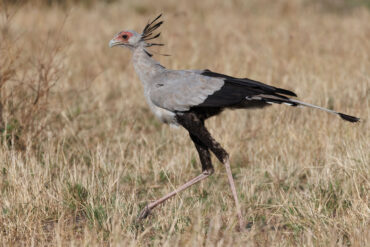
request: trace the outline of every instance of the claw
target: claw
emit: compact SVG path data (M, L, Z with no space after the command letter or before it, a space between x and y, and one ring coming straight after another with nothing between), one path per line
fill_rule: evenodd
M147 216L151 213L151 209L149 209L148 205L144 207L144 208L140 213L138 217L138 219L139 221L144 219L148 217Z

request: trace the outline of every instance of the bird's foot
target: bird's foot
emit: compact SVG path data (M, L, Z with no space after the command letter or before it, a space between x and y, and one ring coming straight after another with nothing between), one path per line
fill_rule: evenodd
M140 221L146 218L147 218L147 217L151 212L151 210L148 205L144 207L144 208L140 213L138 217L139 222Z

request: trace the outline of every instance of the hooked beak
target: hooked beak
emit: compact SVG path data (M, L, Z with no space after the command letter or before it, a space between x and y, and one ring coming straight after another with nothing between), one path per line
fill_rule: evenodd
M117 41L114 37L111 41L110 39L109 46L111 48L118 45L124 45L124 43L122 43L119 41Z

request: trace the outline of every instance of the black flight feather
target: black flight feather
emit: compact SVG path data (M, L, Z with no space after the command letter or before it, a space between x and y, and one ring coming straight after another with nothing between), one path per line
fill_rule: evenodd
M344 120L351 122L358 122L360 119L356 117L348 115L342 113L338 113L340 117Z
M203 71L202 75L208 76L211 77L217 77L227 79L229 83L239 84L250 87L254 88L258 88L262 89L262 88L268 92L273 93L278 93L296 97L297 95L293 92L285 89L279 88L274 87L248 78L237 78L226 75L220 73L216 73L207 69Z
M287 96L297 96L294 92L284 89L278 88L256 81L246 78L238 78L218 73L213 72L209 70L204 70L201 74L205 76L216 77L224 80L224 84L221 89L208 96L205 101L197 107L220 107L243 108L247 108L264 107L272 103L279 103L277 104L285 103L294 106L298 104L291 101Z

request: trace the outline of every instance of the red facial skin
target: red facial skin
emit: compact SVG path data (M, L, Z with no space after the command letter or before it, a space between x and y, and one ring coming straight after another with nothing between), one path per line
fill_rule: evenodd
M128 43L129 38L134 35L131 32L123 31L121 32L116 36L115 40L120 42L121 43Z

